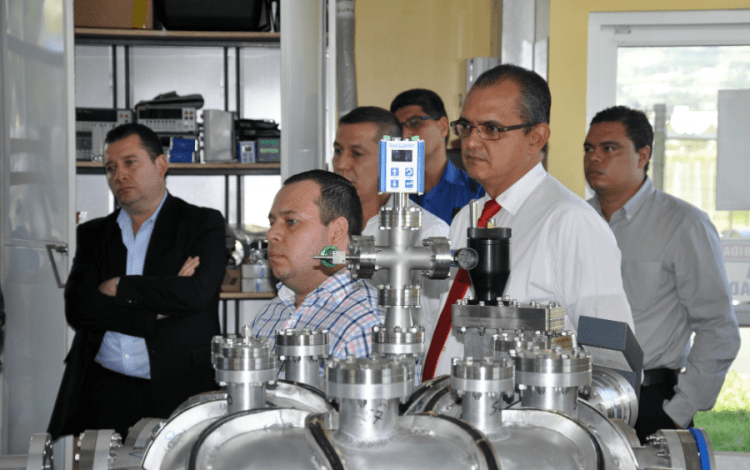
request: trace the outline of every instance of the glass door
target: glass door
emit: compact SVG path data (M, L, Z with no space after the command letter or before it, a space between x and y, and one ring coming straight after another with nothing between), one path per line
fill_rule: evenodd
M589 20L587 103L587 123L600 110L616 105L624 105L645 111L655 129L654 152L649 172L655 186L700 208L708 214L722 236L722 247L740 327L750 325L750 210L716 210L718 91L750 89L750 10L712 11L600 13L591 13ZM742 348L728 375L714 410L722 413L701 412L695 418L696 426L705 427L710 434L724 428L748 427L750 402L750 328L741 328ZM718 446L716 450L744 450Z

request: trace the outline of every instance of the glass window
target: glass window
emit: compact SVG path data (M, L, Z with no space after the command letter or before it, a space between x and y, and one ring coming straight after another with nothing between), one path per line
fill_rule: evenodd
M719 89L750 89L750 46L707 46L700 47L618 47L617 82L617 103L644 110L655 126L655 105L666 105L666 131L663 156L656 154L649 170L651 177L660 157L664 160L663 182L655 181L664 191L691 203L708 213L721 234L731 230L750 236L750 211L717 211L715 202L716 186L716 164L717 98Z

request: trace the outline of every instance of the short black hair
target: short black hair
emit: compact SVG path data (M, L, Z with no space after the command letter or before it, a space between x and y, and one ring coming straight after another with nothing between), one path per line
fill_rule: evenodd
M519 113L523 123L550 123L551 95L548 84L540 75L535 72L513 64L501 64L482 73L473 84L472 88L484 88L496 85L506 80L511 80L520 87L521 96ZM546 143L542 151L546 155L548 148ZM531 128L526 128L525 133L531 132Z
M390 106L390 112L394 113L400 109L412 105L417 105L421 107L424 113L432 117L440 118L444 117L448 119L444 104L440 96L431 90L418 88L405 91L395 97ZM446 145L450 134L446 136Z
M390 106L390 111L393 113L404 107L412 105L419 105L425 113L431 116L447 117L447 115L443 101L435 92L427 89L412 89L403 92L395 97Z
M105 144L110 144L127 138L133 135L137 135L140 139L141 145L153 162L158 156L163 154L163 148L157 134L151 129L144 125L136 123L129 123L115 127L108 132L105 138Z
M379 135L376 140L380 140L383 136L387 135L391 137L402 137L401 127L399 122L395 115L387 110L379 107L371 106L362 106L354 109L339 119L339 125L346 124L350 124L371 123L377 125Z
M326 226L339 217L345 217L349 224L348 233L349 237L356 235L360 235L363 223L363 217L361 203L354 185L345 178L332 172L317 169L299 173L288 178L284 181L283 186L304 181L313 181L319 186L321 195L315 202L319 208L321 223Z
M601 111L595 115L591 122L591 125L603 122L618 122L622 123L628 136L633 143L636 151L639 150L645 146L649 146L649 161L644 167L644 176L647 172L653 150L654 130L646 115L643 111L634 109L624 106L614 106Z

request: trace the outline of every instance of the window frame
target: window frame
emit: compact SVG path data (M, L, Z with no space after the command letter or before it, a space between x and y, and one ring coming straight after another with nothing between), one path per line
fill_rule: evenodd
M616 105L617 51L619 47L697 46L750 45L750 10L708 10L703 11L625 12L593 12L589 14L588 35L587 90L586 123L590 121L598 111Z

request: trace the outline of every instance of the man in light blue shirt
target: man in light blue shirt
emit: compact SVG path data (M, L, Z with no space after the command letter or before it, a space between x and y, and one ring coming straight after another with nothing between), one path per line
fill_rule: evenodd
M147 379L151 379L147 347L144 339L112 331L107 331L95 360L99 364L108 369L125 375ZM155 222L167 196L166 191L156 210L141 226L135 234L133 230L133 224L126 210L121 210L117 218L117 223L122 233L122 240L127 250L126 275L142 275L148 246L153 230Z
M65 311L68 324L77 331L66 361L66 369L48 430L54 439L62 435L79 433L87 429L114 429L124 437L130 427L143 417L167 418L177 407L191 396L218 388L211 363L211 338L220 333L218 318L218 298L227 260L224 219L218 211L190 205L166 192L165 177L168 164L157 135L142 124L129 124L112 129L106 139L104 168L112 192L121 208L106 217L93 220L78 226L76 253L65 290Z
M728 369L738 353L740 338L717 233L707 214L692 205L656 189L647 174L653 139L653 129L644 113L620 105L598 113L593 119L584 146L584 166L587 181L597 195L588 201L610 225L622 254L622 274L624 286L633 314L636 336L644 352L644 380L640 395L639 416L635 428L641 442L658 429L672 429L692 426L692 418L698 411L712 409Z

